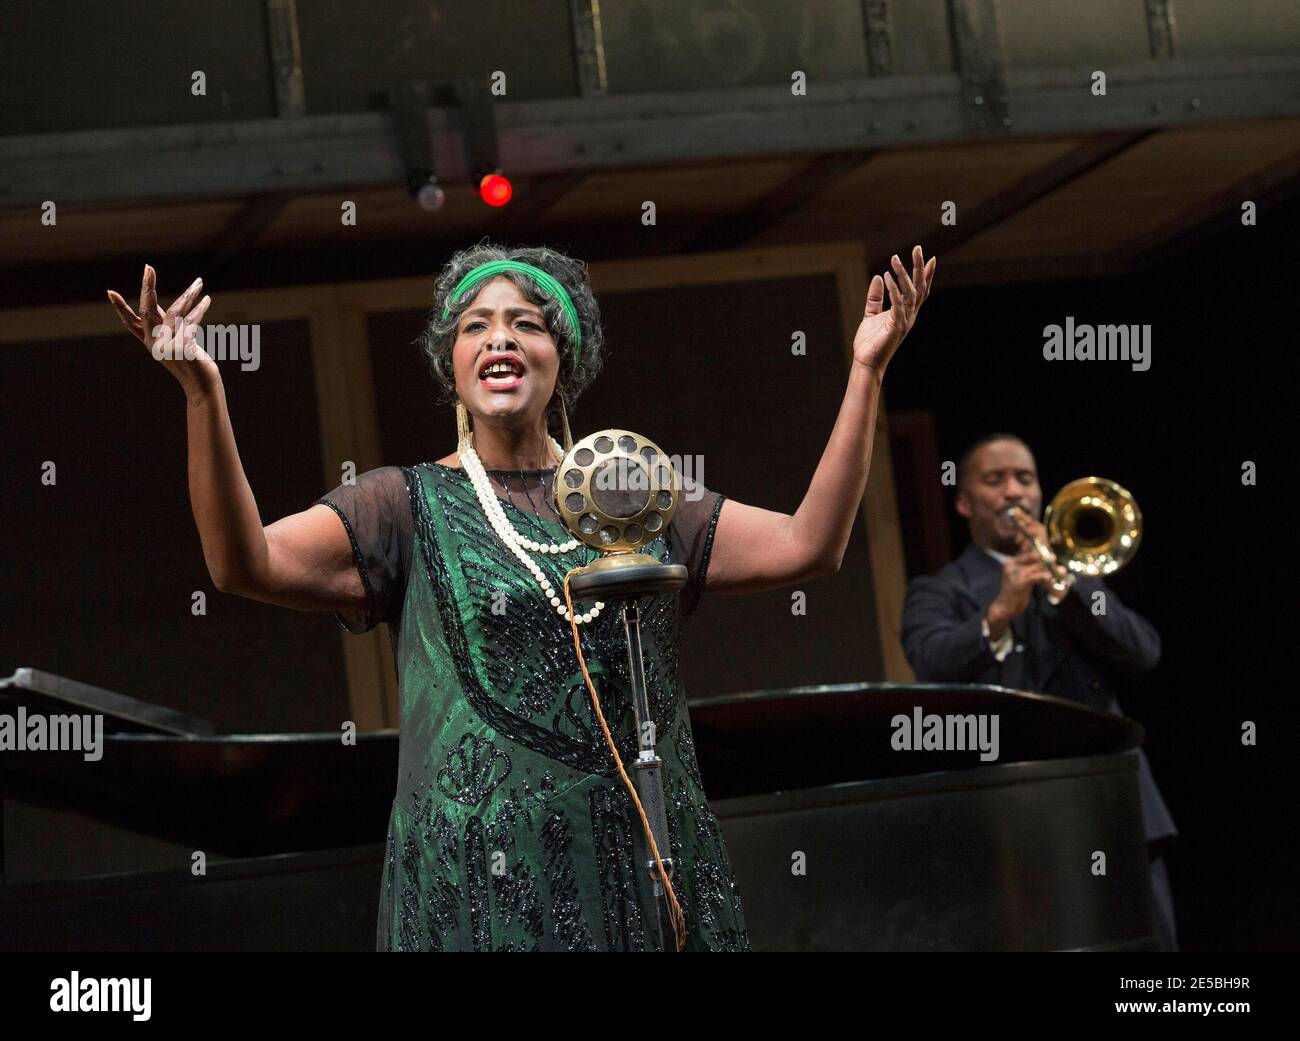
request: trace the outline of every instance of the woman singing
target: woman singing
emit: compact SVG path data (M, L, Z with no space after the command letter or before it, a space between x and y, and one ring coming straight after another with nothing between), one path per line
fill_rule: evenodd
M145 266L138 314L114 291L107 294L125 326L148 346L187 343L190 350L153 350L186 392L190 495L209 573L219 590L299 610L330 611L354 634L387 622L398 666L401 710L399 774L388 829L376 945L382 950L641 950L653 947L657 914L650 881L633 851L643 826L598 719L576 658L563 575L598 556L566 531L550 502L568 411L601 370L601 315L583 264L551 249L479 246L455 254L440 274L421 346L438 389L457 406L458 450L432 463L374 469L335 489L309 508L264 527L239 458L217 364L194 345L193 331L211 305L198 279L165 312L158 306L154 269ZM680 946L697 950L747 950L749 942L724 840L702 789L678 667L678 621L693 610L703 590L742 594L797 583L838 570L867 481L878 397L885 370L931 288L935 264L916 246L910 274L896 255L890 273L871 279L843 405L806 495L793 516L747 505L698 487L683 496L670 528L641 551L689 570L685 589L648 598L642 609L643 653L667 808ZM622 621L601 603L573 603L590 678L622 763L635 760L637 745Z

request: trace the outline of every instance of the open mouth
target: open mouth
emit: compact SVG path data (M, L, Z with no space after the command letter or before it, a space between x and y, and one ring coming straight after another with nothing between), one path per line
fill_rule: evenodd
M478 369L480 382L493 389L503 389L519 385L522 381L524 370L522 362L513 357L500 356L485 359Z

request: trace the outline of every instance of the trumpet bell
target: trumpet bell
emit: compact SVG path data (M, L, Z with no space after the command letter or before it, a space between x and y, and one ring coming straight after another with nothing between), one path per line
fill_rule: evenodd
M1132 494L1115 482L1097 477L1084 477L1069 483L1056 494L1045 510L1043 520L1051 547L1058 560L1074 573L1096 577L1111 574L1130 562L1141 541L1143 527L1141 513Z

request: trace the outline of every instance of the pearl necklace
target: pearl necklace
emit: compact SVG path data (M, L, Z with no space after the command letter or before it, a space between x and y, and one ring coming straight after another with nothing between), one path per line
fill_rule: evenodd
M471 442L467 441L459 447L460 460L474 487L481 506L497 534L516 557L532 574L546 598L566 622L570 619L568 607L553 587L539 565L529 556L527 551L556 555L571 552L581 544L575 538L561 544L541 543L521 535L506 517L499 498L492 489L488 476ZM577 615L578 624L587 624L594 620L605 606L603 602L597 601L592 610ZM552 437L550 441L555 452L562 461L565 454L558 442Z

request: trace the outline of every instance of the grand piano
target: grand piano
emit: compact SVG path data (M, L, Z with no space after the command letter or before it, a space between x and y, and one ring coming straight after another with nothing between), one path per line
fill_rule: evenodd
M710 803L724 830L755 950L1154 950L1147 857L1136 778L1140 725L1052 697L981 685L849 683L724 695L690 703L697 756ZM104 717L103 757L91 761L80 751L0 751L0 949L26 951L373 950L384 831L397 779L397 731L362 732L350 747L336 734L219 734L203 720L38 670L20 669L0 683L0 715L92 714ZM899 748L900 720L973 716L998 719L997 760L976 748Z

